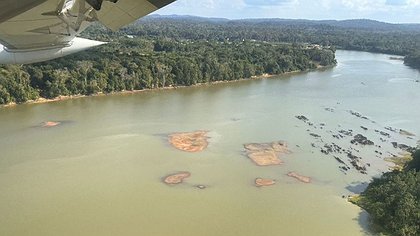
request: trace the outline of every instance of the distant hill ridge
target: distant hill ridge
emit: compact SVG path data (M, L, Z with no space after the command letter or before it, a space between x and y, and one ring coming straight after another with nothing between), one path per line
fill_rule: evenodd
M280 24L281 25L289 25L312 26L316 26L323 25L343 28L360 29L364 29L368 30L371 29L387 31L398 31L402 30L407 31L420 31L420 24L398 24L382 22L374 20L366 19L335 20L316 20L294 19L268 18L244 19L232 20L224 18L209 18L196 16L184 15L162 15L154 14L144 18L139 21L160 20L168 20L190 22L210 23L217 24L229 24L242 23L272 25Z

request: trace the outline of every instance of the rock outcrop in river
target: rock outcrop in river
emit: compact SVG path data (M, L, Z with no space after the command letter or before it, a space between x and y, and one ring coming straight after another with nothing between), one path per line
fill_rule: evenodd
M360 123L354 123L361 129L343 129L342 125L338 124L338 130L337 126L333 128L329 127L325 122L319 123L312 121L305 115L294 116L307 125L306 130L312 139L311 146L318 149L322 153L335 159L339 165L339 169L345 174L352 168L362 174L367 174L371 164L363 160L366 155L373 156L382 159L391 157L395 158L399 156L390 152L385 152L389 143L396 149L406 152L412 152L417 148L394 141L402 138L410 140L414 140L415 134L405 130L391 127L384 127L367 117L358 112L347 110L351 115L360 119ZM330 134L334 139L341 140L336 143L327 141ZM381 141L380 145L371 140L365 136ZM323 110L334 113L335 109L331 108ZM347 140L350 143L346 144ZM362 132L357 134L358 131ZM380 130L384 129L388 131Z
M350 142L353 144L370 145L374 145L374 142L370 140L366 137L361 134L356 134L358 135L355 135L353 140Z

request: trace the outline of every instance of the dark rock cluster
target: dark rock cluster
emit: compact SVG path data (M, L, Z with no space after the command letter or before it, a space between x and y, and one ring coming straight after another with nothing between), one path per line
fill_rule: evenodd
M351 140L351 144L355 144L355 145L359 144L364 145L374 145L374 142L370 140L366 137L361 134L356 134L358 135L355 135L353 140Z
M347 155L347 157L351 160L350 162L354 168L358 171L363 174L367 174L367 170L366 166L362 163L362 158L354 155L353 154L349 152Z
M361 150L366 146L373 146L372 155L382 159L390 155L393 156L397 156L389 152L385 154L382 145L375 145L375 142L365 136L369 130L375 131L377 138L384 143L389 143L391 138L391 134L387 132L361 125L360 128L360 132L365 132L365 135L359 133L355 135L356 130L348 129L343 129L341 125L337 125L340 129L335 131L333 130L325 130L326 133L332 135L333 138L340 140L340 144L334 143L324 142L321 129L326 129L329 127L324 123L318 123L311 121L306 115L300 115L295 117L310 126L306 130L310 136L313 136L314 140L311 144L312 148L315 148L327 156L330 156L336 160L339 165L339 169L344 173L353 169L363 174L367 174L370 163L364 163L361 155L354 155L358 153L362 153ZM409 146L404 144L400 144L396 142L391 142L394 148L409 152L412 152L415 148ZM371 120L367 117L355 111L348 111L351 115L371 122L372 123L377 123ZM384 129L393 133L400 133L401 135L412 134L406 131L401 132L397 129L390 127L384 127ZM343 141L347 141L348 140L350 145L345 147L341 146ZM325 111L332 112L336 111L332 108L324 108ZM318 129L319 132L313 132L314 129Z
M369 120L366 116L364 116L358 112L350 110L348 112L352 115L362 119Z
M394 148L398 148L404 151L412 153L416 151L416 148L414 147L409 146L405 144L399 144L396 142L391 142L391 144L392 144Z

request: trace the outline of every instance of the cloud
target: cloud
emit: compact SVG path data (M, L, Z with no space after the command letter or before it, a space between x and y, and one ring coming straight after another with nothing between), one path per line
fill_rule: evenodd
M406 5L406 1L404 0L387 0L386 3L386 5L397 6L401 6Z
M420 5L420 0L387 0L386 3L387 5L396 6L407 6L407 7Z
M357 10L360 11L379 10L383 9L383 8L386 4L387 0L342 0L342 3L344 7Z
M397 22L420 23L420 0L316 0L234 0L177 0L176 2L156 13L164 14L194 15L208 17L220 17L233 19L244 18L277 18L324 19L355 19L365 18L389 22Z
M402 9L406 9L420 5L420 0L342 0L342 3L344 7L361 11L389 11Z
M420 5L420 0L407 0L407 5L410 6L416 6Z
M248 6L277 6L294 3L297 2L294 0L244 0L244 3Z

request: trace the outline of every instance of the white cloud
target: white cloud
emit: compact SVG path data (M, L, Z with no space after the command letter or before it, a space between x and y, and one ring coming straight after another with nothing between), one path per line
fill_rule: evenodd
M332 4L331 0L322 0L321 2L321 6L326 9L331 9L332 5L330 4Z
M342 0L342 4L346 7L352 9L354 9L360 11L380 10L383 10L386 5L386 0Z
M249 6L280 6L292 4L295 4L300 1L296 0L244 0L244 3Z
M316 0L234 0L179 0L164 9L156 13L163 14L195 15L209 17L221 17L234 19L243 18L290 18L313 19L343 19L366 18L389 22L399 22L420 23L420 0Z
M420 0L407 0L407 5L410 6L416 6L420 5Z
M341 3L342 3L344 7L360 11L397 11L401 9L407 9L418 6L420 5L420 0L342 0Z

